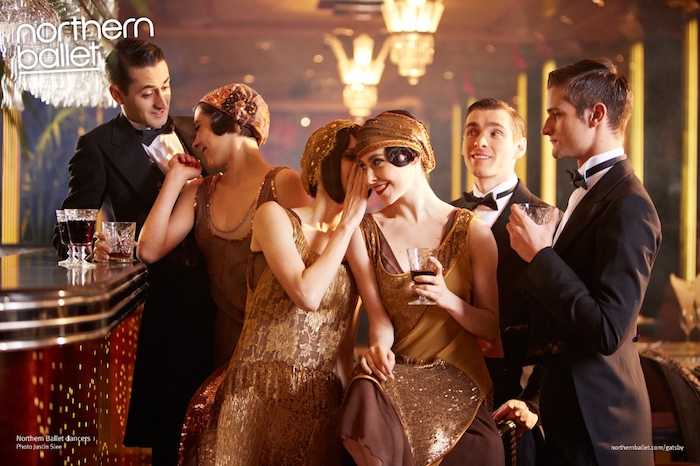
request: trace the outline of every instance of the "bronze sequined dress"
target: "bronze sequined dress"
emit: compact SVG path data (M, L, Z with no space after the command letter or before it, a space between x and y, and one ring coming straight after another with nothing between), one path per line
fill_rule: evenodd
M202 437L199 452L199 465L339 465L341 444L336 432L337 414L342 399L343 389L336 370L339 345L350 328L358 297L356 287L348 265L341 264L317 311L307 312L299 308L288 296L267 265L262 253L252 253L249 271L249 291L242 334L216 398L208 425ZM288 211L298 252L308 268L319 256L308 247L298 218L292 211Z
M199 438L207 422L217 389L223 379L226 367L234 351L242 330L247 292L246 274L250 251L252 220L258 207L266 201L276 201L275 176L284 167L275 167L267 173L261 181L256 195L250 207L238 226L230 230L224 230L218 227L212 216L212 195L221 174L204 178L197 191L194 208L195 212L194 232L197 245L204 255L210 280L210 289L217 307L214 336L214 351L217 370L203 383L192 397L189 403L181 435L178 464L188 466L196 463Z
M267 173L261 181L257 194L240 223L229 231L218 227L212 215L211 198L221 174L204 178L197 191L195 207L195 221L194 228L197 245L204 254L211 283L211 291L218 308L215 326L215 339L214 343L216 368L228 363L236 346L243 324L247 290L246 273L250 252L252 220L258 207L265 202L277 199L274 178L283 167L275 167Z
M483 459L457 458L454 464L504 464L503 449L495 424L482 404L491 391L491 381L476 337L467 331L443 309L437 306L418 306L406 304L416 298L410 273L404 273L372 216L367 214L360 225L374 267L382 301L393 323L395 334L394 351L397 361L394 371L395 379L382 383L372 376L358 375L351 382L343 404L340 425L340 437L356 439L387 465L418 465L439 464L452 450L467 451L476 458L481 450L488 449L484 463ZM467 243L470 223L475 214L465 209L454 210L445 228L445 233L438 249L438 258L443 266L445 281L449 289L467 302L471 302L471 270Z

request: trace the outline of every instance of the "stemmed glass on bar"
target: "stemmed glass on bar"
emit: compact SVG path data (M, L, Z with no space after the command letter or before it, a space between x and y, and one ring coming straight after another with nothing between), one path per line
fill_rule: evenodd
M692 331L697 325L697 317L696 310L692 307L687 309L683 308L681 309L680 324L681 328L685 334L686 347L690 347L690 335Z
M94 268L96 266L86 260L87 254L87 247L91 245L93 236L95 232L95 227L98 209L64 209L67 221L70 243L79 248L79 258L74 267L85 268Z
M679 324L685 335L685 344L686 350L690 351L690 336L692 331L698 324L696 311L695 307L697 303L695 299L696 292L694 289L694 284L679 277L672 273L670 276L670 280L672 287L680 306Z
M61 243L68 248L68 257L65 259L58 262L59 266L70 268L74 266L78 263L77 252L77 247L71 244L68 231L68 226L66 216L64 210L58 209L56 212L57 221Z

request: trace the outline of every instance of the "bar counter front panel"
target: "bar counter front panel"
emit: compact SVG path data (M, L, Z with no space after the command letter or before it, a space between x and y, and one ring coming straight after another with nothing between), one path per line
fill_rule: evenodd
M3 465L133 465L150 464L150 450L124 447L122 443L130 395L139 326L147 288L147 268L141 263L99 265L92 269L67 269L57 265L58 259L53 249L44 249L33 252L0 257L0 458Z

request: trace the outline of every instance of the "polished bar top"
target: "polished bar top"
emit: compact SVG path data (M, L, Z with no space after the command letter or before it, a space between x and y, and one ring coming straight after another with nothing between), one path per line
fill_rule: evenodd
M0 351L31 349L77 342L104 336L144 301L147 287L147 269L143 263L137 262L122 264L99 264L93 269L68 269L57 265L58 258L52 249L48 248L27 253L0 257Z

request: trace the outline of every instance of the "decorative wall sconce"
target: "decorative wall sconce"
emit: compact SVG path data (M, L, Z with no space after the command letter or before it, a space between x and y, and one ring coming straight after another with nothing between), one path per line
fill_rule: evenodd
M330 34L325 37L326 44L330 46L338 62L338 68L341 79L345 87L343 93L343 104L348 108L350 115L358 119L368 117L377 103L378 97L377 86L380 82L384 67L384 63L391 45L390 39L384 42L376 58L372 59L374 50L374 41L368 34L361 34L353 39L353 59L348 58L343 45L339 38Z
M434 51L434 40L433 36L439 24L444 8L441 0L384 0L381 9L385 22L387 30L392 34L393 44L390 55L391 62L398 66L400 75L408 78L410 84L414 85L418 83L419 78L425 74L427 65L432 64Z

